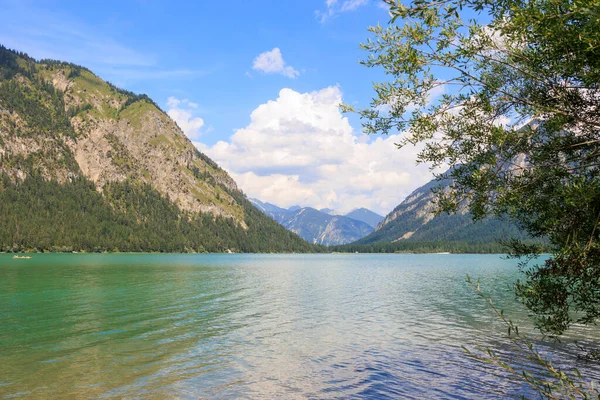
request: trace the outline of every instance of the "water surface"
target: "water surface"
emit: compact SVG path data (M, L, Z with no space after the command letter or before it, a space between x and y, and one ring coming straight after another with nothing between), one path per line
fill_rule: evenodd
M493 255L227 255L39 254L28 260L13 260L11 255L0 254L0 397L9 398L341 398L508 398L524 393L525 387L504 376L502 372L466 357L460 346L490 346L510 356L517 365L530 363L506 345L503 328L465 282L466 273L478 279L500 305L526 326L526 316L515 303L509 284L519 277L515 262ZM563 365L576 366L594 380L600 376L598 370L555 347ZM593 329L576 331L583 341L595 338Z

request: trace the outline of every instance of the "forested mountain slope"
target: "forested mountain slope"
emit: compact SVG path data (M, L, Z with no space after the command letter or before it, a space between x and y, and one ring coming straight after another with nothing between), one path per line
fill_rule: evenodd
M246 198L226 172L194 147L176 124L148 97L121 90L104 81L85 68L71 64L48 60L39 61L0 46L0 250L56 250L63 249L93 251L118 249L124 251L312 251L316 249L280 226L256 209Z

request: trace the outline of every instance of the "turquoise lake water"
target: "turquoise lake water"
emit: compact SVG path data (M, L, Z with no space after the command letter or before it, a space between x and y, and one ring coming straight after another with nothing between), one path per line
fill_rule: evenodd
M518 365L527 366L530 362L506 343L505 329L465 281L466 274L481 280L482 288L524 328L530 323L516 302L509 285L519 277L516 262L493 255L234 255L34 254L31 260L13 260L12 255L0 254L0 398L331 398L447 398L470 399L519 397L527 389L498 370L467 357L461 347L490 346ZM542 345L564 367L576 366L590 379L600 378L599 367L578 360L572 352L551 343ZM572 335L584 342L596 339L596 328L575 329Z

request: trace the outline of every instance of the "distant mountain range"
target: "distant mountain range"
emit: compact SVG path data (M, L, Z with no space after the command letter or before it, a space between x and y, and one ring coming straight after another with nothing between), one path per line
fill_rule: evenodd
M335 210L328 208L321 208L323 209L319 209L319 211L324 213L332 215L336 215L337 213L336 214Z
M347 217L364 222L375 228L384 220L384 217L368 209L364 208L360 208L352 211L346 215Z
M385 218L365 208L356 209L344 215L336 215L334 210L294 206L286 209L254 199L249 199L256 207L285 227L310 243L331 246L333 251L383 252L406 251L432 252L441 251L464 252L501 252L505 250L500 241L512 238L530 241L530 237L513 222L492 217L474 222L466 204L461 206L456 214L435 214L435 209L433 189L439 186L443 188L452 184L450 179L433 180L415 190L391 212Z
M330 246L351 243L373 232L378 223L383 220L383 217L367 209L361 208L344 215L337 215L333 209L323 209L319 210L309 207L293 206L287 209L255 199L249 199L255 207L310 243Z

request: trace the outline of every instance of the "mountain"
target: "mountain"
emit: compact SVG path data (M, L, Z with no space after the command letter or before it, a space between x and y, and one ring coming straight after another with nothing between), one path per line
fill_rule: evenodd
M357 240L372 232L373 228L366 223L348 218L344 216L333 216L322 212L313 208L307 207L279 217L283 226L311 243L324 245L328 246L349 243Z
M377 228L378 224L383 221L384 217L372 211L365 208L360 208L352 211L345 216L359 221L365 222L374 228Z
M52 60L37 61L25 55L0 46L0 251L31 250L148 251L315 251L314 247L284 229L254 207L246 198L229 175L208 157L197 150L174 121L149 98L116 88L84 67Z
M513 223L495 218L488 218L474 223L466 206L461 207L457 213L435 215L434 195L431 190L439 186L444 187L450 185L451 181L447 179L439 181L434 180L415 190L384 219L377 227L375 231L354 243L352 245L371 245L383 243L395 243L400 248L411 243L461 243L473 246L484 246L492 243L497 244L499 240L511 238L528 239L528 236Z
M331 215L337 215L337 212L336 214L335 210L328 208L323 208L318 210L320 211L320 212Z
M257 208L261 211L276 220L275 215L292 213L293 211L279 207L270 203L264 203L257 199L249 198L249 201Z
M371 233L383 217L365 208L356 209L344 216L336 214L333 209L325 208L318 210L308 207L293 206L286 209L267 202L263 202L257 199L252 198L248 200L257 208L289 230L297 234L310 243L328 246L347 244L355 241Z
M354 219L343 216L327 213L334 211L329 209L324 209L318 210L308 207L302 208L295 206L285 209L269 203L265 203L255 199L249 200L260 210L290 231L295 233L310 243L329 246L349 243L357 240L372 232L373 228L367 223Z

